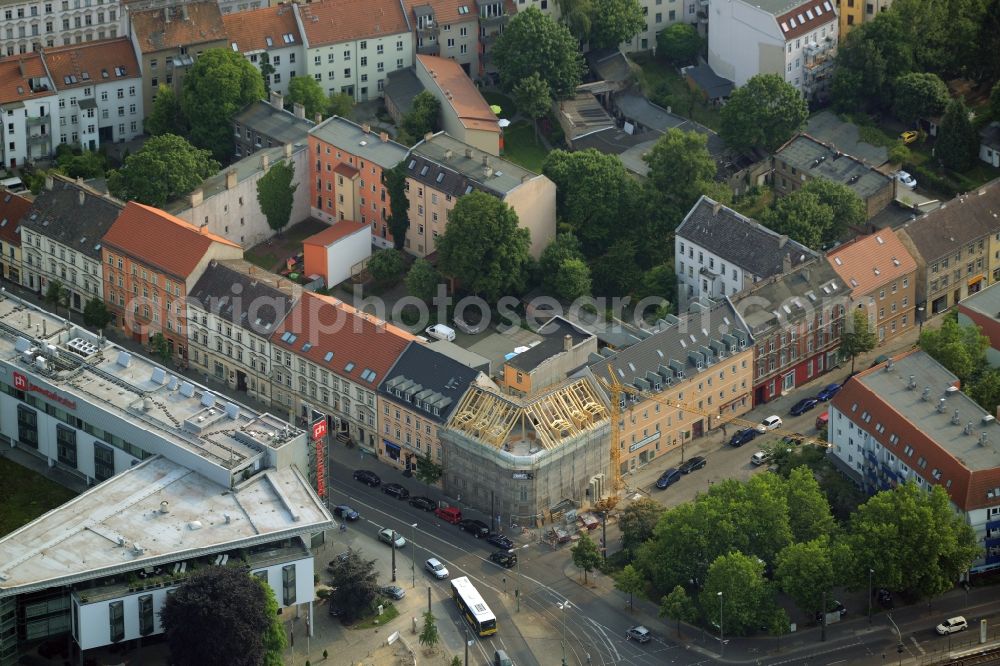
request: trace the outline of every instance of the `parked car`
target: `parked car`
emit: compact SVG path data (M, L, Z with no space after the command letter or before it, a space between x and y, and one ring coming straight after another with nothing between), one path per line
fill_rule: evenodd
M899 183L905 187L911 190L915 189L917 185L917 181L912 175L905 171L899 171L896 176Z
M840 384L834 383L828 385L824 388L816 395L816 399L820 401L828 401L836 395L843 386Z
M490 554L489 559L493 562L505 568L513 568L517 563L517 557L516 553L511 553L503 551L497 551Z
M906 145L915 142L919 136L919 132L914 130L903 131L899 136L899 139Z
M494 651L494 656L492 664L494 666L514 666L512 661L507 654L503 649L498 649Z
M886 588L881 588L877 590L877 601L882 608L889 609L893 609L894 604L891 592Z
M649 642L651 639L651 632L645 627L641 625L629 627L626 633L626 640L634 640L639 643L643 644Z
M681 478L682 474L677 468L669 468L662 473L655 483L657 489L666 489Z
M434 510L435 515L446 522L453 524L459 524L462 520L462 515L461 510L456 507L440 507Z
M799 416L812 409L819 403L818 399L814 397L807 397L809 398L804 398L795 403L790 410L790 414L794 416Z
M680 465L678 469L682 474L686 474L704 468L708 461L702 456L694 456Z
M751 463L756 466L762 465L768 462L771 458L771 453L766 451L758 451L751 456Z
M437 508L437 503L427 497L421 496L414 496L409 498L408 503L414 507L428 512L433 511Z
M383 492L400 500L409 498L409 491L401 485L397 483L387 483L381 487Z
M331 617L338 617L344 614L344 608L336 604L331 601L328 612Z
M508 550L514 547L514 543L511 539L504 535L496 533L492 533L486 538L486 542L499 548Z
M874 367L886 362L891 358L885 354L879 354L873 361L870 367Z
M784 435L781 440L784 444L793 446L797 446L804 443L808 441L804 434L798 433L792 433L788 435Z
M847 613L846 607L840 602L836 600L832 600L828 608L827 614L837 612L842 619ZM822 623L824 618L824 613L820 612L816 612L816 620L818 623Z
M735 433L730 440L730 446L738 448L754 439L760 434L761 434L759 430L755 428L746 428Z
M936 627L936 632L940 635L946 635L960 631L966 630L968 626L967 620L962 616L958 616L947 619Z
M430 337L440 340L453 341L455 340L456 334L454 330L447 326L442 324L435 324L427 327L426 332Z
M783 421L778 415L772 415L767 417L762 420L761 425L764 429L765 432L779 428L783 425Z
M334 515L349 521L356 521L361 515L351 507L347 505L336 505L333 510Z
M478 307L465 307L460 315L456 315L453 319L453 323L463 332L470 335L475 335L480 333L484 330L483 313Z
M388 528L378 531L378 540L389 545L395 545L396 548L401 548L405 546L406 542L404 538L393 530Z
M425 569L432 574L431 575L440 580L449 578L449 571L440 561L435 558L430 558L425 561Z
M825 411L818 415L814 423L817 430L827 427L829 423L829 411Z
M378 487L381 483L380 478L373 472L369 470L356 470L353 474L353 478L373 488Z
M489 527L481 521L473 519L463 519L457 524L462 530L472 534L478 539L489 535Z
M396 585L389 585L381 588L382 594L394 600L400 600L404 598L406 592L402 588Z

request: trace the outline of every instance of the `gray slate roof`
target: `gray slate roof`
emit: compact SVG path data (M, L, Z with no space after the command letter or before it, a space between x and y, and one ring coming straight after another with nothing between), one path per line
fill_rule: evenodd
M379 387L379 392L394 402L405 405L411 410L424 413L427 418L440 423L446 422L462 397L478 376L479 372L418 342L411 342L400 356ZM438 407L438 413L434 414L433 407ZM396 395L397 388L402 395Z
M269 337L294 305L294 299L286 293L248 275L218 262L211 262L194 286L188 297L198 303L202 308L262 337Z
M1000 179L996 179L971 192L955 198L900 227L898 231L908 237L925 262L929 264L939 258L950 254L960 249L969 242L1000 230Z
M861 140L858 126L852 123L840 120L832 111L822 111L811 116L807 121L805 132L825 143L833 146L838 150L853 156L873 166L880 166L888 160L888 149L882 146L876 146Z
M682 73L689 78L712 100L728 98L732 93L735 87L734 82L717 75L706 62L702 61L697 64L683 68Z
M800 134L788 142L775 153L775 157L791 166L816 178L822 178L847 186L864 201L892 184L892 179L853 157L839 152L806 134Z
M507 364L517 369L529 372L546 360L564 351L565 336L571 336L571 346L575 346L594 335L582 330L558 316L552 318L541 326L536 332L542 339L538 344L510 359Z
M263 100L258 100L248 105L234 118L234 122L244 128L248 127L254 129L260 134L270 137L282 143L306 143L309 131L315 125L311 120L299 118L289 111L277 109L268 102Z
M727 147L721 137L707 127L662 108L654 104L644 97L634 93L625 93L615 96L615 103L619 111L628 119L649 129L664 133L669 129L674 128L689 132L693 131L706 135L708 140L707 145L710 154L717 160L722 159L727 155Z
M309 134L346 152L373 163L385 169L391 169L405 159L408 149L404 146L392 140L382 141L378 132L366 133L360 125L339 116L333 116L312 128Z
M523 180L537 178L537 174L511 162L484 152L458 140L440 131L428 140L423 140L414 146L405 162L407 175L435 189L444 191L457 197L466 194L474 189L490 193L501 198L522 184ZM487 167L484 163L485 158L491 173L487 176Z
M808 315L814 315L817 310L836 304L846 305L850 298L850 290L825 259L816 259L803 264L792 272L761 282L731 298L733 305L743 318L754 337L765 335L774 328L798 321Z
M412 66L402 70L398 70L388 73L384 91L385 97L393 102L401 114L405 115L411 110L413 99L425 88L417 77ZM414 7L414 12L419 16L418 11L424 9L432 11L429 6Z
M820 256L808 248L723 205L719 204L710 198L703 195L689 212L676 231L677 236L708 250L727 262L761 279L782 273L785 257L789 259L793 268L806 261Z
M1000 121L993 121L980 130L981 144L986 146L995 150L1000 150Z
M22 226L32 230L65 246L70 247L90 258L101 261L101 240L123 210L123 205L115 200L101 195L86 187L54 175L52 189L43 189L21 222ZM82 192L84 197L81 204L80 196Z

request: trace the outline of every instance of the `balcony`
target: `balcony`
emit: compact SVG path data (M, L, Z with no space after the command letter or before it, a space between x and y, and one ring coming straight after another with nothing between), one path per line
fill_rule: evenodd
M42 115L44 116L30 117L26 117L26 123L28 127L33 127L45 125L46 126L51 126L51 122L52 116L48 115Z
M498 15L492 15L488 16L480 15L479 22L481 26L489 27L506 26L509 21L510 17L506 12Z
M495 44L501 33L497 32L492 32L485 35L480 36L480 42L484 48L488 48Z
M436 38L440 32L440 28L435 23L430 23L416 29L418 38Z
M430 43L418 45L415 51L419 54L426 55L432 55L436 56L440 54L440 43L436 41Z
M35 135L29 135L27 139L29 146L46 145L51 145L52 135L50 134L39 134Z

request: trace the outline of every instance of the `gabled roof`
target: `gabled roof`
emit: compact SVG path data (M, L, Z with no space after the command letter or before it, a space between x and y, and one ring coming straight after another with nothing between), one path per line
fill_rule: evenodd
M384 169L391 169L405 159L409 149L387 137L384 141L378 133L366 132L364 127L339 116L332 116L309 130L310 135L358 158L372 162Z
M154 267L183 280L191 274L212 245L216 243L238 248L238 244L194 226L187 222L159 209L132 201L127 204L124 210L104 236L103 242L109 247L149 266Z
M819 255L808 248L703 195L689 212L675 232L677 236L711 252L727 262L759 278L765 278L784 272L786 258L792 268Z
M314 245L326 247L346 237L369 229L367 224L344 219L336 222L325 229L307 238L302 241L303 245Z
M390 400L400 403L415 412L422 412L427 418L440 423L445 423L471 384L476 380L479 372L421 343L412 342L406 348L379 387L379 392Z
M442 25L467 22L478 22L478 7L475 0L403 0L404 5L414 22L417 16L431 13L437 25Z
M300 46L302 42L292 5L288 4L281 4L254 10L232 12L222 15L222 21L232 49L244 54L275 49Z
M775 157L813 178L822 178L839 183L851 189L864 201L886 188L892 186L892 178L870 167L860 160L838 151L831 147L806 134L800 134L787 142L775 153Z
M542 338L540 342L527 350L512 357L506 363L512 367L529 373L545 361L565 351L565 338L569 336L571 345L575 347L581 343L595 336L591 333L579 328L562 317L554 316L537 329L537 334Z
M16 246L21 246L20 230L21 221L31 207L31 201L19 195L0 188L0 241Z
M994 150L1000 150L1000 121L993 121L980 130L981 144L993 149Z
M310 129L315 125L313 121L295 116L293 112L277 108L267 101L259 100L249 104L235 116L233 122L243 128L250 128L283 144L292 143L306 143Z
M409 32L410 28L402 9L401 3L397 0L323 0L313 3L295 5L300 17L307 44L309 48L348 41L381 37Z
M55 94L55 90L51 89L47 83L44 87L39 87L38 83L47 82L48 78L40 54L36 53L29 53L0 59L0 104L38 98ZM32 88L32 82L36 83L35 89Z
M885 229L871 235L857 238L834 249L827 254L831 267L843 280L856 297L867 294L881 286L899 279L915 271L917 267L915 261L891 229Z
M837 18L834 8L835 0L806 0L802 2L794 2L789 5L786 11L777 15L776 20L783 36L786 40L793 39L817 29L827 23L836 22ZM786 0L754 0L763 3L764 7L776 5Z
M52 189L44 188L32 203L30 210L22 219L22 227L27 228L100 262L102 238L121 213L122 209L121 203L80 184L58 175L52 175Z
M201 2L188 2L172 7L131 12L131 20L136 41L142 53L154 53L162 50L178 48L182 46L225 40L226 32L221 13L217 2L210 0Z
M487 192L502 198L527 180L544 177L509 161L492 155L458 140L442 131L428 139L424 139L415 145L406 161L406 175L436 190L458 197L475 190Z
M130 39L124 38L95 41L44 50L44 59L57 90L69 89L134 78L141 78L141 71Z
M213 261L207 267L188 295L187 302L265 338L269 337L276 327L290 311L297 297L274 286L281 278L244 262L229 263ZM301 291L296 288L292 292L297 294Z
M306 292L271 337L272 344L291 352L358 384L370 386L374 390L383 379L414 336L408 332L368 314L362 313L332 297Z
M453 60L436 56L417 54L418 67L422 67L430 74L430 82L438 88L441 93L435 97L444 97L446 103L450 105L463 126L468 129L500 133L498 119L476 86L458 63Z
M764 335L773 329L794 322L837 304L846 305L849 298L849 290L825 259L814 259L803 264L791 272L762 281L731 297L732 304L740 314L754 336Z
M897 229L898 233L907 237L926 263L930 264L937 259L961 249L968 243L1000 230L1000 179L996 179L964 195L958 196Z

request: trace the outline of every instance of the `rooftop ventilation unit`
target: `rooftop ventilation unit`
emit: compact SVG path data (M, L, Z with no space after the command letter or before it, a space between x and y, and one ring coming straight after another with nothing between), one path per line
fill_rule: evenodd
M926 386L923 391L921 398L924 401L928 401L930 397L931 392L931 388L930 386Z
M955 386L952 385L945 388L945 397L951 397L959 392L959 388Z
M167 385L169 390L173 391L177 389L179 382L178 378L172 374L169 378Z
M953 413L952 417L951 418L951 423L954 425L959 425L960 421L959 411L956 409Z
M986 432L984 431L980 433L979 440L979 444L984 447L989 445L989 440Z
M180 386L179 391L182 396L189 398L194 395L194 386L189 382L184 381Z
M159 511L161 514L165 514L169 513L169 502L164 500L165 501L161 501Z
M124 368L128 368L130 366L132 359L131 354L125 351L120 351L117 357L116 364Z
M908 382L907 386L908 390L913 390L916 388L917 384L915 377L915 375L909 375Z
M201 404L205 407L211 408L215 404L216 400L216 396L212 393L205 391L201 398Z
M67 343L67 348L71 351L83 357L88 357L94 354L99 350L98 346L82 338L74 338Z
M982 418L981 421L983 425L987 425L995 421L995 417L994 416L989 414L985 414Z
M225 408L226 415L232 420L236 420L239 418L240 410L240 406L235 403L228 403Z
M15 349L17 353L22 353L26 351L31 349L31 342L27 339L21 336L18 336L15 345Z
M944 413L945 409L946 409L945 404L945 398L940 398L937 407L937 412L942 413Z
M972 434L973 430L973 424L970 420L966 425L963 430L963 434L968 435Z
M151 381L158 385L162 385L166 378L166 372L163 368L157 367L153 369L151 377Z

